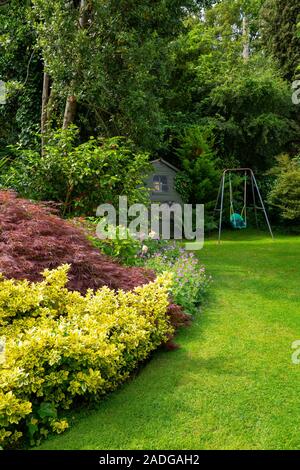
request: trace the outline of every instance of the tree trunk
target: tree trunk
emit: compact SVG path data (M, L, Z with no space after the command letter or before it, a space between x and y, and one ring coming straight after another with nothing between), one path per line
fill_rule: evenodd
M250 57L250 41L249 22L247 17L246 14L243 18L243 59L246 61L248 61Z
M63 129L67 129L71 123L73 123L75 119L76 114L77 102L76 98L73 94L67 97L67 99L65 109L63 124Z
M63 125L63 129L67 129L68 128L70 124L74 122L76 114L77 102L76 96L72 95L71 95L67 97L64 116ZM80 28L85 28L87 25L88 17L87 8L87 4L86 0L80 0L79 13L79 22Z
M50 88L49 98L48 100L48 104L46 109L47 121L47 129L49 129L50 122L51 116L53 110L54 104L54 93L52 88Z
M81 28L85 28L87 26L88 16L86 0L80 0L80 12L79 23Z
M41 122L41 135L42 143L41 141L42 149L42 154L43 152L45 141L45 134L47 129L48 115L47 111L47 107L49 100L49 94L50 78L47 72L44 72L43 83L42 101Z

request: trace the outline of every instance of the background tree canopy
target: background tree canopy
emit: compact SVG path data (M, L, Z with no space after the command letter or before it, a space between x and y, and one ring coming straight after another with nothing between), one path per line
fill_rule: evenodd
M299 34L300 12L300 3L296 0L268 0L264 3L262 12L263 26L263 38L267 48L278 60L281 69L285 78L291 80L300 76L300 38Z
M68 129L71 124L77 126L79 138L75 148L89 141L90 137L105 139L121 137L136 147L137 155L162 156L182 169L180 184L186 197L190 194L193 202L204 201L209 205L214 199L216 182L222 169L232 165L250 166L262 175L275 165L278 155L284 153L294 159L299 153L299 108L292 103L291 82L299 75L300 57L300 5L296 0L230 0L208 1L178 0L82 0L78 1L52 0L11 0L0 7L0 78L8 83L7 105L0 107L0 153L11 160L1 166L5 185L18 181L18 190L29 196L29 187L24 176L30 174L29 150L35 152L37 165L41 155L41 165L44 169L48 145L62 128ZM60 153L52 151L57 160Z

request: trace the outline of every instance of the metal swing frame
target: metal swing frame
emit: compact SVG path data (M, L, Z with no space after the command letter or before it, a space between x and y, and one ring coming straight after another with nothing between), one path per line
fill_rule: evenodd
M246 226L247 226L247 177L250 176L254 210L256 223L257 228L259 228L258 217L258 209L263 211L268 229L273 240L274 240L274 236L268 216L254 172L251 168L235 168L224 170L221 181L219 189L218 196L215 208L215 212L219 212L219 234L218 243L221 244L222 224L224 209L224 201L225 187L227 175L229 177L230 191L230 214L234 214L233 199L233 195L231 179L231 173L244 173L245 178L244 193L244 206L242 212ZM257 206L256 201L256 197L255 190L256 190L260 204L260 206Z

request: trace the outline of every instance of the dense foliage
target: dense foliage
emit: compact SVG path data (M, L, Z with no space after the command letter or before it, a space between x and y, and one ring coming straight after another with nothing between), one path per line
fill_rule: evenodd
M1 183L35 199L50 199L60 203L64 214L93 215L98 203L115 200L118 194L128 193L134 200L141 199L141 193L134 193L133 182L140 184L140 170L146 167L147 154L163 157L180 168L181 172L176 182L177 188L186 202L202 202L206 204L209 218L216 194L216 182L222 169L233 166L250 166L261 175L275 165L277 155L284 153L294 156L299 154L299 108L292 102L291 82L298 78L300 62L299 51L299 3L295 0L222 0L216 1L166 0L132 2L128 0L83 1L9 0L0 9L0 78L7 83L8 95L6 105L0 107L0 132L1 154L9 159ZM131 188L116 182L114 177L124 180L125 172L131 175ZM78 126L77 140L72 140L72 122ZM115 153L110 151L115 142L118 148ZM112 166L106 166L108 156L112 159ZM98 175L104 183L98 188ZM118 163L122 158L124 167Z
M139 202L147 202L149 195L145 187L144 178L148 168L148 155L142 152L136 153L132 142L125 142L122 138L101 139L91 138L86 142L82 143L78 142L78 131L76 127L71 126L67 129L52 133L49 137L42 156L36 151L32 150L16 149L18 157L2 178L4 185L12 187L21 195L32 199L58 202L62 215L75 214L95 215L98 206L102 203L110 203L117 207L119 196L127 195L129 205Z
M26 19L26 13L30 2L22 0L11 0L0 7L0 80L5 81L8 94L6 106L0 106L0 156L8 151L6 147L19 141L25 146L30 145L35 138L35 133L38 132L40 119L40 107L41 101L40 96L42 85L42 69L38 52L33 50L34 33Z
M217 169L217 160L207 140L205 130L196 126L192 126L187 128L181 138L180 146L177 151L177 155L182 164L182 172L178 173L176 177L176 188L184 201L190 203L196 204L200 201L208 207L216 201L218 185L220 180L220 173Z
M284 155L277 158L277 165L273 168L271 172L275 179L273 186L269 194L269 203L278 209L281 221L288 225L293 225L299 228L300 226L300 158L298 157L291 160L288 155Z
M12 143L19 139L27 146L34 140L33 131L37 131L41 120L43 73L48 74L48 81L45 87L46 121L55 127L62 127L65 105L71 97L74 104L68 123L77 120L84 136L97 133L103 136L127 135L146 148L153 148L161 139L164 122L164 113L160 104L167 82L169 71L169 43L182 27L182 20L194 3L190 0L129 2L112 0L104 2L100 1L66 2L59 0L50 3L44 0L25 1L21 0L10 0L4 5L0 5L0 78L9 83L9 100L6 107L0 108L2 146Z
M300 11L300 5L298 0L267 0L264 5L263 15L264 23L264 39L270 51L278 60L285 77L290 81L300 76L300 38L299 33Z
M172 279L168 276L160 277L154 282L127 293L120 291L116 293L105 287L93 294L90 290L85 297L76 292L70 292L66 287L68 266L64 266L54 271L44 271L44 279L41 283L31 284L26 281L14 281L0 277L0 314L1 334L5 339L5 360L0 361L0 444L8 447L16 444L22 436L33 444L52 431L59 433L64 431L68 426L67 420L61 418L61 413L81 400L96 400L126 380L139 363L145 360L153 350L169 339L173 332L166 314L169 301L169 291Z
M274 163L274 159L280 152L293 149L298 144L299 126L296 113L297 109L291 101L291 84L282 79L281 72L272 59L261 46L259 26L259 2L222 1L206 12L206 16L198 20L193 19L188 23L186 32L179 37L174 48L174 65L169 96L166 103L169 114L169 147L167 151L167 158L173 158L186 128L192 125L201 127L203 135L212 135L213 149L220 160L220 167L241 166L251 166L255 171L268 169ZM244 39L241 22L243 10L249 25L249 56L246 60L242 55Z

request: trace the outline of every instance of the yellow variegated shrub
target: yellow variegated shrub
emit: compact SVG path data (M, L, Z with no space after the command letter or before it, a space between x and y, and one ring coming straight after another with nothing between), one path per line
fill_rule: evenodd
M68 266L64 266L54 271L44 273L45 281L34 284L23 281L15 281L0 279L0 315L1 327L0 336L5 339L3 359L0 363L0 444L7 446L14 444L22 435L35 442L41 437L46 436L49 431L62 432L68 427L67 421L57 418L63 409L67 409L81 397L88 399L97 399L106 393L113 390L129 376L136 366L169 337L173 330L166 315L171 278L167 275L158 278L153 282L129 292L120 291L116 293L105 287L94 294L91 290L84 296L76 292L70 292L65 287L67 280Z

